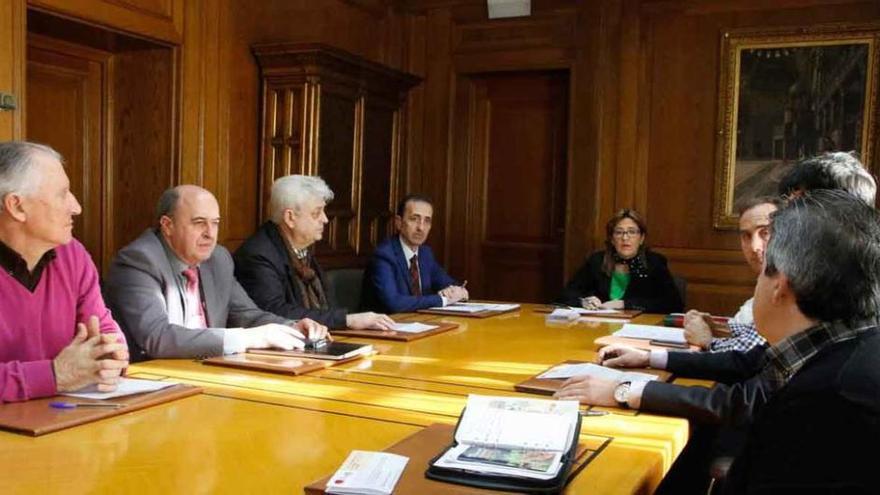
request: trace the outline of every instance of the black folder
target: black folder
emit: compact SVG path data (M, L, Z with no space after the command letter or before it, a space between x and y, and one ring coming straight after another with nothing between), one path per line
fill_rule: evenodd
M579 414L569 450L562 458L562 467L556 477L548 480L542 480L511 476L480 473L450 468L436 467L435 463L447 450L456 446L455 435L453 432L451 444L430 461L424 476L430 479L485 489L535 494L553 494L560 493L566 485L569 479L569 474L577 457L578 445L577 439L580 433L582 418ZM464 410L459 419L459 424L464 414Z

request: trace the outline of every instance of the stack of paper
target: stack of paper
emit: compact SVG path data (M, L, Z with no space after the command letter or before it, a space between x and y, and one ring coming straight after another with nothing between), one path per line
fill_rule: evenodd
M464 302L462 303L456 303L445 306L432 307L431 310L437 310L450 311L464 313L475 313L489 311L510 311L519 308L520 304L510 303L476 303Z
M621 310L600 308L602 309L589 309L577 307L568 307L569 310L574 311L581 315L595 315L612 314L616 314L621 312Z
M617 337L621 337L650 340L656 340L683 344L687 343L683 329L649 325L625 324L621 329L611 334Z
M439 327L432 325L430 325L418 322L414 322L412 323L395 323L392 329L397 332L406 333L420 333L425 332Z
M656 380L658 376L648 373L623 371L616 369L606 367L591 363L579 363L577 364L564 364L556 366L537 377L541 379L563 379L578 376L590 376L611 381L645 381Z
M556 478L564 464L563 457L570 449L574 440L578 417L578 402L470 395L455 435L456 445L448 450L435 462L435 466L488 474L515 476L544 480Z
M409 459L403 456L382 452L373 452L353 450L343 464L329 480L325 492L329 494L352 495L391 495Z
M60 394L63 395L87 399L107 399L155 391L174 386L178 382L159 381L128 378L121 378L117 385L116 391L110 392L98 392L96 384L74 392L66 392Z

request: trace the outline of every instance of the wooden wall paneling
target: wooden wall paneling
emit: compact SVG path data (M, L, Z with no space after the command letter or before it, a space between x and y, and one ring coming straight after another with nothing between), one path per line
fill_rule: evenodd
M637 95L629 101L637 101L637 129L621 130L624 142L636 142L636 170L645 170L635 191L644 190L650 229L649 242L661 252L679 253L670 260L672 271L689 279L688 305L724 314L733 312L751 292L753 276L740 258L736 233L716 230L712 225L712 212L716 122L718 102L719 39L726 30L755 27L803 26L835 22L862 22L880 18L880 4L873 2L851 2L804 0L791 0L772 2L733 2L725 0L712 2L691 2L685 1L639 2L638 13L640 63ZM723 266L725 271L707 278L704 274L714 264ZM726 264L718 259L726 256L735 261ZM676 250L692 250L684 257Z
M742 303L753 295L756 277L747 266L740 251L709 249L671 248L658 248L657 251L665 255L669 261L670 270L677 275L685 278L688 282L688 293L687 298L688 308L694 308L720 315L732 315Z
M26 7L25 0L7 0L0 3L0 91L16 96L18 107L14 110L0 110L0 141L21 139L24 135L25 93Z
M431 10L426 15L426 60L424 91L424 109L423 118L424 126L421 176L410 180L412 189L401 193L415 192L428 195L433 200L433 225L428 242L434 250L437 257L446 266L454 265L447 251L454 246L463 244L462 236L453 234L451 208L446 183L459 180L460 176L454 175L449 141L450 131L457 123L452 120L452 107L455 100L455 89L451 87L453 80L451 53L451 38L452 20L449 10ZM453 268L452 276L459 275Z
M413 32L409 30L409 21L413 16L400 12L394 4L384 8L365 7L359 2L328 0L317 2L313 0L229 0L212 4L220 12L222 37L221 58L217 71L221 81L219 100L220 156L218 162L220 167L229 167L222 174L225 200L221 199L221 209L225 203L232 206L224 214L225 222L221 242L233 249L245 238L252 234L261 217L261 189L259 168L261 119L259 113L261 99L259 69L250 49L253 44L284 40L322 43L346 50L371 61L412 72L408 67L396 65L414 59L403 45ZM398 33L398 21L404 28Z
M453 30L453 48L456 70L463 73L479 73L511 70L568 68L573 57L573 46L576 16L571 12L563 12L553 15L520 19L519 18L462 24L455 24Z
M140 36L164 42L177 43L183 42L184 4L192 0L27 0L29 7L52 13Z
M28 38L27 68L28 110L27 139L48 144L64 156L66 169L71 182L71 189L82 205L83 213L75 218L74 233L86 247L98 267L103 266L112 254L103 252L107 221L103 219L103 173L110 164L104 137L107 127L106 115L112 97L108 82L110 53L31 34Z
M416 189L416 181L423 175L424 159L424 131L427 118L425 114L425 83L415 87L408 93L406 106L407 112L404 129L406 133L406 156L402 158L402 164L400 171L400 180L399 195L403 195L412 190ZM406 31L407 36L404 44L407 49L406 63L403 67L407 72L421 76L425 76L428 59L426 44L426 16L406 16Z
M362 266L371 250L389 231L392 206L398 193L399 165L404 139L402 124L406 91L418 82L418 78L321 44L271 43L255 45L253 49L260 66L264 83L263 138L262 173L266 186L278 176L296 172L321 175L335 193L335 200L326 208L329 221L328 234L316 246L325 266ZM303 166L296 171L284 153L292 149L302 150ZM303 87L304 103L283 95L296 94ZM289 123L298 119L300 114L306 114L300 129Z
M178 128L175 122L175 56L172 48L157 48L125 52L115 55L113 150L114 154L112 174L107 185L112 219L113 233L105 250L112 253L130 242L145 229L154 224L154 206L162 191L171 185L176 174L175 137Z
M312 127L306 125L306 121L311 117L310 104L314 98L315 90L311 88L307 90L307 83L303 82L292 85L266 81L263 85L263 135L265 141L261 147L263 168L260 192L260 197L264 206L264 217L268 216L268 200L273 182L278 178L295 173L306 173L311 167L312 160L307 160L305 155L306 141L312 133L307 130Z
M466 200L475 205L474 217L482 224L478 233L470 237L469 247L475 252L468 276L480 271L474 291L479 298L539 302L553 300L562 284L562 253L567 162L568 106L568 71L529 71L486 75L476 78L477 107L472 160L474 191Z
M478 239L482 230L482 221L477 203L467 198L483 197L481 185L483 181L481 174L485 167L480 166L474 161L483 157L474 154L474 149L485 149L482 143L486 142L486 127L477 127L477 122L487 122L479 113L482 109L477 106L478 99L484 100L484 87L476 85L471 75L455 74L452 106L453 124L448 138L451 142L450 161L450 174L445 185L448 197L447 222L446 262L445 267L449 273L478 287L482 284L475 251L470 248L472 239ZM435 209L435 224L438 217Z
M609 203L613 201L602 181L608 182L610 175L605 171L607 164L599 157L602 150L600 136L602 115L610 112L603 112L604 96L601 76L614 70L609 64L599 64L606 48L599 24L602 17L602 3L593 2L580 6L577 14L577 34L574 41L575 53L570 72L569 153L566 197L567 203L566 212L564 270L566 281L582 263L585 257L594 247L594 228L598 225L603 203ZM605 67L602 72L593 69L599 66Z
M222 206L225 202L220 192L221 182L221 161L218 156L220 147L219 102L220 86L217 74L222 43L220 36L220 7L210 0L187 0L185 4L184 21L184 40L181 50L181 117L180 167L176 182L184 184L198 184L215 193Z
M362 166L360 173L361 194L360 199L360 218L359 253L371 253L376 245L393 232L394 206L399 195L400 153L402 133L400 127L401 117L400 104L370 97L365 103Z
M362 141L359 137L363 131L364 113L364 102L356 88L321 83L320 99L318 150L315 173L323 177L336 196L327 209L329 235L319 243L318 249L327 252L330 256L351 259L358 254L361 177L361 169L363 165Z

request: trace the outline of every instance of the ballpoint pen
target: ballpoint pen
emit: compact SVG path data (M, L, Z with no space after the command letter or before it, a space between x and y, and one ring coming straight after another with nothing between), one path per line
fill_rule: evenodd
M582 416L604 416L609 414L611 414L607 411L589 410L581 412Z
M81 407L117 408L124 407L125 404L120 403L88 402L70 402L56 401L48 403L50 407L58 409L73 409Z

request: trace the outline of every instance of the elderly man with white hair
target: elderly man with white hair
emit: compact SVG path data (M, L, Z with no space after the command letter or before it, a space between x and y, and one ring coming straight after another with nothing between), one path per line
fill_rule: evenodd
M370 312L349 313L347 308L330 306L326 293L326 285L321 268L309 247L323 237L324 226L329 222L324 208L333 198L333 193L321 178L301 175L292 175L277 179L273 185L270 200L271 220L262 225L254 235L247 239L235 254L235 272L237 279L260 308L288 318L310 318L336 330L343 328L389 330L395 324L387 315Z
M72 192L58 152L46 146L25 142L2 142L0 146L0 403L50 396L96 384L99 391L115 390L122 370L128 365L128 353L124 338L101 297L96 267L84 247L73 238L73 217L81 213L81 207Z

